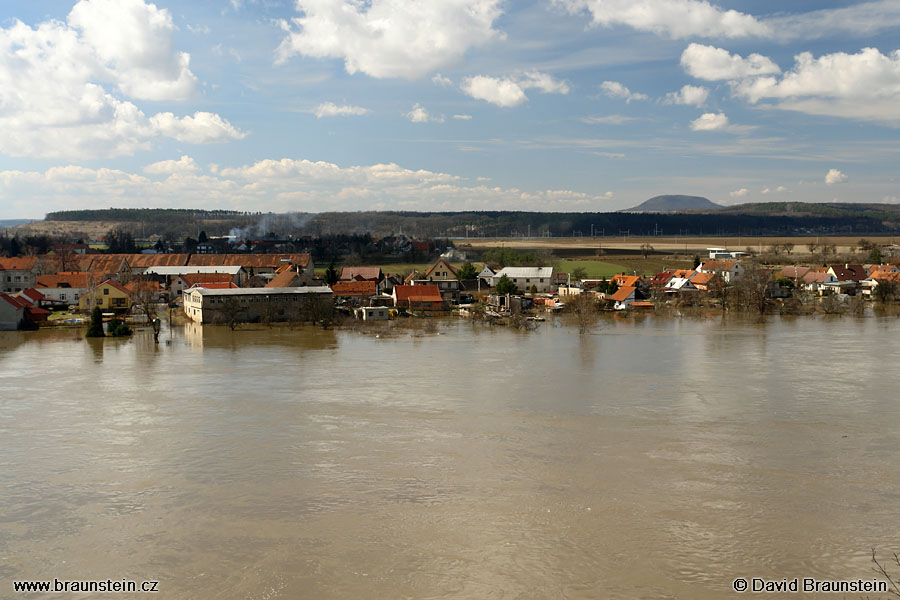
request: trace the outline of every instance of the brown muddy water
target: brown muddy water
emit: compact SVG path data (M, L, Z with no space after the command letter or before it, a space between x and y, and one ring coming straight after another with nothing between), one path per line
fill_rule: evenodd
M159 580L158 599L256 599L732 598L735 578L872 580L871 550L886 556L900 549L900 373L900 318L772 319L764 323L649 318L607 320L590 336L548 321L532 334L445 320L435 333L368 334L301 329L239 330L189 324L162 335L169 343L154 347L146 333L129 340L84 340L74 331L0 333L0 597L136 597L128 594L13 594L16 580Z

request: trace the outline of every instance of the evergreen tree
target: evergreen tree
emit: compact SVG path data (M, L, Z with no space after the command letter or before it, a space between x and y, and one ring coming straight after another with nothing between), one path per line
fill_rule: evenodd
M90 324L86 336L87 338L96 337L105 337L105 334L103 330L102 316L100 307L96 306L92 309Z
M499 294L514 294L517 290L515 283L504 274L498 281L496 288L496 292Z
M325 271L324 276L325 283L330 286L334 284L338 281L338 275L333 260L329 265Z

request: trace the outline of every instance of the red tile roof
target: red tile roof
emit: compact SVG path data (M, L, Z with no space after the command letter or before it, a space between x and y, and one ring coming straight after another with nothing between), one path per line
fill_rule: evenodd
M337 282L331 286L334 296L351 297L368 297L376 294L376 283L373 281L349 281L347 282Z
M607 297L607 299L620 302L626 300L635 292L635 288L630 286L620 287L613 295Z
M310 263L311 258L309 254L297 253L299 254L192 254L186 265L193 266L241 266L245 268L267 268L276 269L287 263L293 264L305 269Z
M52 288L58 288L62 287L69 288L89 288L89 273L85 272L58 272L60 273L45 275L37 275L35 287Z
M443 300L440 294L440 288L436 285L418 285L414 286L400 285L393 288L398 302L442 302Z
M191 287L200 287L206 289L235 289L239 288L239 286L230 281L228 282L209 282L197 283Z
M293 287L295 286L298 275L294 270L285 270L278 273L270 282L264 286L268 288L283 287Z
M830 265L830 268L833 272L836 278L840 281L859 281L867 277L866 269L861 265L846 264L844 265Z
M341 268L340 280L343 281L359 280L374 281L380 281L383 275L380 267L345 266Z
M233 281L233 277L229 274L225 273L192 273L180 275L181 279L190 287L198 284L217 283L230 283Z
M22 291L20 295L26 296L30 299L32 304L44 299L45 297L42 293L37 290L33 288L29 288Z
M37 257L33 256L27 257L0 258L0 270L29 270L33 269L37 261Z
M189 254L137 254L119 255L126 259L130 266L137 268L146 268L160 266L185 266L190 256Z
M21 298L12 296L8 294L4 293L0 293L0 298L6 301L13 306L18 309L23 309L28 307L29 303L25 300Z

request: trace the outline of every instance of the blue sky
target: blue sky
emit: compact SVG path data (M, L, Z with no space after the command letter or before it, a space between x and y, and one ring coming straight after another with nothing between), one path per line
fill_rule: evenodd
M126 0L34 0L0 7L0 214L0 218L39 218L51 210L116 206L217 208L255 211L460 210L606 211L627 208L664 192L701 195L721 204L785 200L817 202L899 202L900 104L900 2L794 1L789 6L766 0L711 3L697 0L200 0L193 2Z

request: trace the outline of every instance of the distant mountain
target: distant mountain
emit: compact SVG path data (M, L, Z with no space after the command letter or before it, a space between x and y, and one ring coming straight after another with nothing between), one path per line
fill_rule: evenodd
M29 223L35 221L32 219L8 219L4 220L0 219L0 231L10 227L15 227L20 225Z
M682 195L661 195L649 199L641 204L633 208L624 210L619 212L657 212L662 213L682 211L713 210L718 210L724 208L723 206L716 204L706 198L702 197Z

